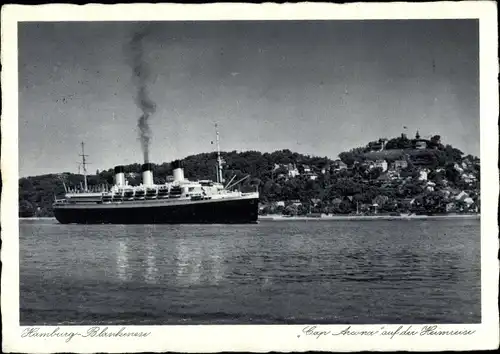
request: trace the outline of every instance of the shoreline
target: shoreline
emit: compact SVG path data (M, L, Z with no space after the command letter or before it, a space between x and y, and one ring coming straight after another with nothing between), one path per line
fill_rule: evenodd
M451 214L447 215L417 215L409 216L401 215L397 216L385 215L367 215L363 216L359 215L325 215L320 217L300 216L267 215L262 215L258 217L258 221L359 221L382 220L414 220L455 219L480 219L480 214ZM19 217L19 220L56 220L55 217Z
M55 217L19 217L19 220L55 220Z
M357 215L327 215L319 217L297 216L269 215L263 215L258 218L259 221L358 221L381 220L424 220L447 219L480 219L480 214L451 214L447 215L417 215L409 216L401 215L397 216L387 215L367 215L363 216Z

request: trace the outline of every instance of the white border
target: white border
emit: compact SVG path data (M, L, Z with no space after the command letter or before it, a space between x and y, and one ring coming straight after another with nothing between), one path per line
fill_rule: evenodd
M498 348L499 339L499 318L497 305L498 289L498 229L497 224L498 172L497 168L498 152L497 20L495 3L482 1L462 2L364 4L360 3L344 5L326 4L216 4L197 5L151 4L104 5L55 5L29 6L7 5L2 8L1 29L2 36L1 57L3 67L2 76L2 100L3 104L1 165L3 178L3 191L1 209L2 241L2 297L3 350L19 352L126 352L149 351L213 352L222 351L295 351L318 350L332 351L383 350L465 350ZM144 339L128 338L111 339L74 337L68 344L62 338L42 339L20 337L23 328L19 327L18 198L18 140L17 23L21 21L58 21L191 20L258 20L343 19L441 19L446 18L476 18L480 20L480 102L481 196L482 200L481 241L482 323L477 325L442 325L439 329L472 329L477 331L472 336L415 336L407 338L398 336L391 339L380 337L323 337L319 339L302 335L301 330L304 326L287 325L162 326L128 326L127 331L148 331L152 334ZM71 330L85 332L89 327L72 327L61 327L61 331ZM340 331L346 326L321 326L322 330ZM353 326L356 330L380 328L382 326ZM393 330L399 326L390 326Z

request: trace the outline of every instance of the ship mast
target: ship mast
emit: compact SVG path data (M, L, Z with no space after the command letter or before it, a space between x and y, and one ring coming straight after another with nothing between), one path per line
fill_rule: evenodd
M85 154L84 149L84 142L81 142L82 153L80 155L82 158L82 166L84 177L84 191L86 192L88 188L87 181L87 164L86 157L89 156Z
M218 183L222 183L222 166L220 154L219 135L218 127L217 123L215 123L216 135L217 155L217 181Z

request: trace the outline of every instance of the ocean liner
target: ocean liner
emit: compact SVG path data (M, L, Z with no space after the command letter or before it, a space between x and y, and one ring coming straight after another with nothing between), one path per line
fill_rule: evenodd
M97 192L88 190L87 184L84 152L82 142L82 153L84 176L84 185L80 191L67 191L64 199L56 199L53 205L55 217L60 223L97 224L147 224L212 223L257 223L259 195L257 191L244 193L234 189L243 179L233 183L234 177L227 184L223 185L221 159L218 147L217 151L217 181L207 180L191 181L184 178L184 172L181 161L177 160L172 163L173 175L170 181L164 184L153 184L153 166L150 162L142 164L142 183L138 186L131 186L126 179L124 166L118 166L114 167L115 179L114 184L111 188Z

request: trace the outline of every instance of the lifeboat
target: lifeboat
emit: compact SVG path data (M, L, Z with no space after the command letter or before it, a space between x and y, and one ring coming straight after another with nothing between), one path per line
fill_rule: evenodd
M165 185L164 187L160 187L158 190L158 193L157 198L160 199L165 199L169 197L169 192L167 187Z
M157 192L158 192L156 188L147 188L146 193L146 199L156 199L157 197Z
M182 188L179 186L172 186L169 193L169 197L172 198L180 198L182 194Z
M144 200L145 198L145 190L143 189L137 189L135 192L134 199L137 200Z
M122 201L123 199L123 190L119 190L115 193L113 193L112 197L112 201Z
M127 200L133 200L134 198L134 190L132 189L126 189L124 192L124 199Z

